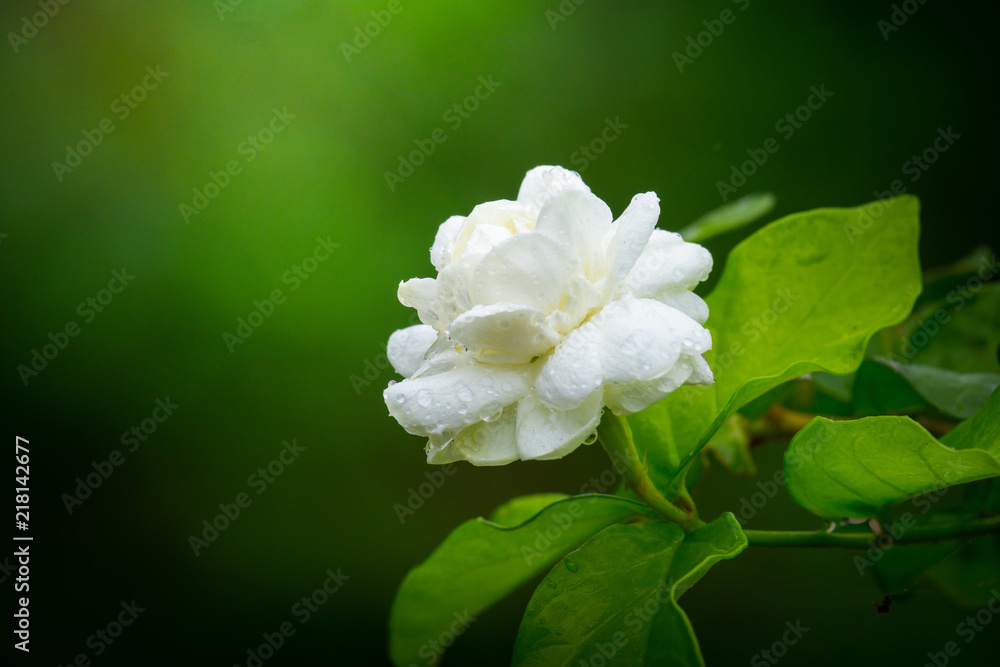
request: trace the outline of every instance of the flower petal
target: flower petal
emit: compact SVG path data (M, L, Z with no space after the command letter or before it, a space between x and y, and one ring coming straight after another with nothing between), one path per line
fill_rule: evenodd
M617 415L623 415L632 414L645 409L664 398L683 384L692 373L692 364L687 361L680 361L661 377L646 381L638 381L627 384L611 384L605 385L603 397L604 403Z
M545 323L545 315L538 309L502 302L485 306L475 306L455 319L449 330L449 337L465 346L478 361L490 363L506 363L525 364L552 348L559 341L559 335Z
M517 406L512 404L505 409L499 419L492 421L481 421L459 432L451 443L451 448L454 454L478 466L487 466L504 465L518 459L518 452L516 436Z
M398 298L403 305L416 309L421 322L432 326L442 333L458 315L472 307L473 302L469 293L469 287L478 258L474 257L461 257L446 265L440 272L437 278L416 278L400 283L398 290Z
M577 448L594 432L601 418L602 404L600 392L595 392L591 397L572 410L554 410L546 406L529 393L519 402L517 410L517 447L521 460L545 460L561 458Z
M473 302L485 305L506 302L535 308L547 314L559 305L571 272L569 259L557 243L546 236L535 233L519 234L503 241L481 259L475 269L473 280Z
M581 190L585 192L590 192L590 188L585 184L578 173L556 166L539 166L528 171L520 187L517 199L518 202L533 206L536 210L540 210L549 199L567 190Z
M707 278L713 267L713 259L708 250L697 244L684 242L679 234L656 229L650 238L649 243L619 287L620 293L630 293L638 297L659 297L662 293L689 290Z
M689 385L711 386L714 382L714 375L708 363L704 357L700 355L694 355L687 358L692 362L693 370L691 375L685 383Z
M477 364L469 362L439 373L419 375L391 385L382 393L391 415L411 434L426 436L455 433L466 427L495 415L508 405L520 399L529 390L531 369L526 366L500 366Z
M467 219L463 216L452 216L441 224L436 234L434 243L430 250L431 262L438 271L442 270L453 258L456 238Z
M704 325L709 315L709 310L707 305L704 300L692 292L685 290L675 292L665 292L655 297L657 301L680 311L700 324Z
M592 270L601 272L601 276L606 271L602 243L610 229L613 217L611 210L603 201L591 193L580 190L567 190L549 200L543 207L539 214L535 231L551 238L561 246L569 257L578 259L585 274L592 277Z
M605 294L613 294L618 286L631 270L645 248L655 227L659 214L659 200L655 193L650 192L636 195L628 207L613 224L608 234L607 256L608 274L605 279Z
M669 371L682 354L701 354L712 346L709 332L692 319L680 311L650 299L637 299L628 297L609 303L593 321L599 325L603 332L601 352L605 383L622 384L655 379Z
M438 333L434 328L428 325L422 324L409 327L395 331L390 337L387 346L387 355L390 362L396 371L405 378L413 375L424 362L424 357L430 347L437 341Z
M570 410L579 406L589 397L599 392L602 382L601 350L603 345L602 329L592 321L583 325L566 336L544 364L535 382L535 387L539 400L550 408L561 410Z

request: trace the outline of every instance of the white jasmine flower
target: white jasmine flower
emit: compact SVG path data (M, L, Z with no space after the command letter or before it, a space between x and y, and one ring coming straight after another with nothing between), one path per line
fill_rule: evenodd
M428 438L428 462L441 464L463 459L478 465L502 465L518 459L558 459L592 438L605 406L621 416L643 410L684 384L711 384L714 378L702 354L711 348L711 334L702 326L708 315L707 305L690 290L710 273L713 258L703 247L683 241L678 234L655 229L660 207L655 193L638 194L617 221L606 204L592 193L576 172L544 165L527 172L516 201L493 201L475 207L468 217L452 216L439 227L430 255L438 277L412 279L401 283L397 295L403 304L416 309L422 324L399 330L388 341L388 358L405 380L390 385L383 394L390 413L408 432Z

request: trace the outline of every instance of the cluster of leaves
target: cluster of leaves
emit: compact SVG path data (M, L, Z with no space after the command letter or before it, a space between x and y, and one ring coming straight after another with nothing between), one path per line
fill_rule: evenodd
M815 418L793 437L786 451L785 468L790 495L822 523L864 518L890 523L901 502L962 484L963 502L912 517L913 530L960 526L1000 513L1000 483L976 481L1000 476L1000 372L996 356L1000 335L1000 284L983 284L982 271L993 256L986 252L922 279L917 253L918 201L907 195L851 209L821 209L789 216L759 229L731 252L715 290L707 298L714 349L707 357L717 380L712 387L685 387L627 421L650 477L667 497L677 497L697 479L709 451L736 473L752 474L753 425L776 407L832 416ZM701 665L702 658L692 626L677 600L718 561L735 557L748 546L748 536L730 512L686 534L630 494L538 495L513 499L488 518L463 523L402 583L390 618L392 659L399 665L438 659L438 645L461 614L474 616L532 578L547 572L523 616L514 651L515 665L576 665L601 655L612 665ZM888 592L905 589L925 575L960 602L975 604L981 592L975 585L1000 568L996 535L894 548L873 568ZM702 219L681 232L695 242L750 222L772 208L770 196L750 196ZM937 439L920 422L947 434Z

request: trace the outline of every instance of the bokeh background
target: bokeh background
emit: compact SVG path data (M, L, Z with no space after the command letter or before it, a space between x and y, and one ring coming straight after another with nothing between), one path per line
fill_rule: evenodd
M439 223L484 201L514 197L525 170L542 163L574 167L617 214L636 192L655 190L662 200L661 228L677 229L722 203L717 184L771 136L781 147L737 192L772 191L779 199L772 218L812 207L859 205L900 178L922 200L924 266L948 263L984 241L996 247L995 23L975 3L907 2L912 15L886 38L878 22L891 20L892 2L637 1L449 2L69 1L43 23L37 1L15 0L0 8L0 135L0 307L4 328L1 369L3 439L28 438L31 446L32 653L17 664L69 664L82 652L95 664L246 665L247 651L288 620L298 630L266 665L388 664L386 618L398 582L456 525L522 493L575 490L607 465L599 448L584 448L565 460L483 469L463 465L404 523L393 509L427 478L421 443L388 418L380 391L394 376L382 356L388 334L412 321L394 296L399 280L432 274L427 251ZM744 664L781 637L786 620L811 629L783 660L788 664L920 664L946 643L967 613L930 588L896 602L890 614L875 614L876 587L842 552L753 550L716 567L684 600L710 665ZM480 617L459 640L444 664L507 665L529 587ZM758 487L714 467L696 494L707 517L734 507ZM253 503L196 556L188 540L243 491ZM223 337L277 288L288 298L232 352ZM782 491L749 524L756 528L812 526ZM63 498L117 448L125 461L69 514ZM27 385L18 370L72 320L81 330ZM303 625L291 609L338 569L350 579ZM146 611L98 656L91 637L133 599ZM807 101L811 86L823 86L834 95L786 140L774 124ZM167 398L180 407L133 452L119 440ZM914 181L904 165L950 126L961 137ZM248 479L293 440L306 449L258 494ZM99 293L123 266L135 279L90 321L77 306ZM448 137L401 183L385 178L438 127ZM736 19L680 71L675 59L726 8ZM107 118L114 128L68 173L52 167ZM339 246L293 290L285 274L313 253L319 236ZM241 168L196 216L181 211L232 160ZM444 114L477 90L480 77L500 83L466 118ZM1000 634L993 626L951 664L981 664ZM593 161L577 152L601 134L608 119L624 127ZM276 110L295 116L258 151L245 142L269 126ZM344 49L373 16L392 17L362 48ZM719 273L727 251L753 228L710 241ZM781 446L760 449L761 480L778 468ZM12 573L3 570L4 599L12 599ZM123 95L141 97L123 118ZM167 73L153 87L147 67Z

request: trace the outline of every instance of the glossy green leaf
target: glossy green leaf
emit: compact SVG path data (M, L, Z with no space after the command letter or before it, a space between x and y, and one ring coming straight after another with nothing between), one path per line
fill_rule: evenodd
M680 231L683 238L687 241L695 243L701 243L712 237L744 226L762 217L772 210L776 202L774 195L770 193L754 193L724 205L703 216Z
M786 452L785 463L789 491L798 503L813 513L828 519L876 516L885 508L906 499L932 490L1000 475L1000 391L996 391L975 416L952 431L941 443L917 423L906 417L876 417L836 422L818 417L794 437Z
M398 592L390 615L390 653L396 665L407 666L414 662L427 665L441 657L435 648L440 645L439 638L459 620L478 614L534 576L544 571L565 554L602 529L635 515L654 516L644 504L618 497L593 494L566 498L549 505L524 522L512 527L506 527L481 518L467 521L453 531L427 559L408 574ZM538 496L532 496L500 509L501 518L508 520L525 513L526 508L540 504Z
M967 419L986 403L987 399L1000 383L1000 373L965 373L919 364L897 364L887 359L875 358L878 362L882 363L906 379L913 389L932 405L946 414L962 419Z
M868 416L895 413L899 414L925 411L929 408L928 401L897 370L882 362L870 359L865 359L854 376L850 401L854 415Z
M638 448L647 451L652 476L668 489L675 489L680 473L732 413L752 399L788 380L819 369L841 375L853 372L861 362L869 337L880 329L902 321L909 312L922 284L916 247L919 228L917 199L907 196L893 199L887 207L868 205L852 209L821 209L786 217L759 230L732 251L718 285L707 299L711 313L707 323L713 337L713 350L707 356L717 382L709 387L683 387L652 407L629 418ZM850 231L874 216L878 220L859 235Z
M513 664L526 667L575 667L581 664L684 666L704 664L691 623L676 601L718 561L737 556L748 543L733 514L727 514L686 535L675 525L659 521L612 525L558 563L536 590L528 606L517 637Z
M514 498L499 507L488 517L488 521L507 527L514 527L527 521L549 506L555 503L570 497L568 494L554 493L543 493Z

